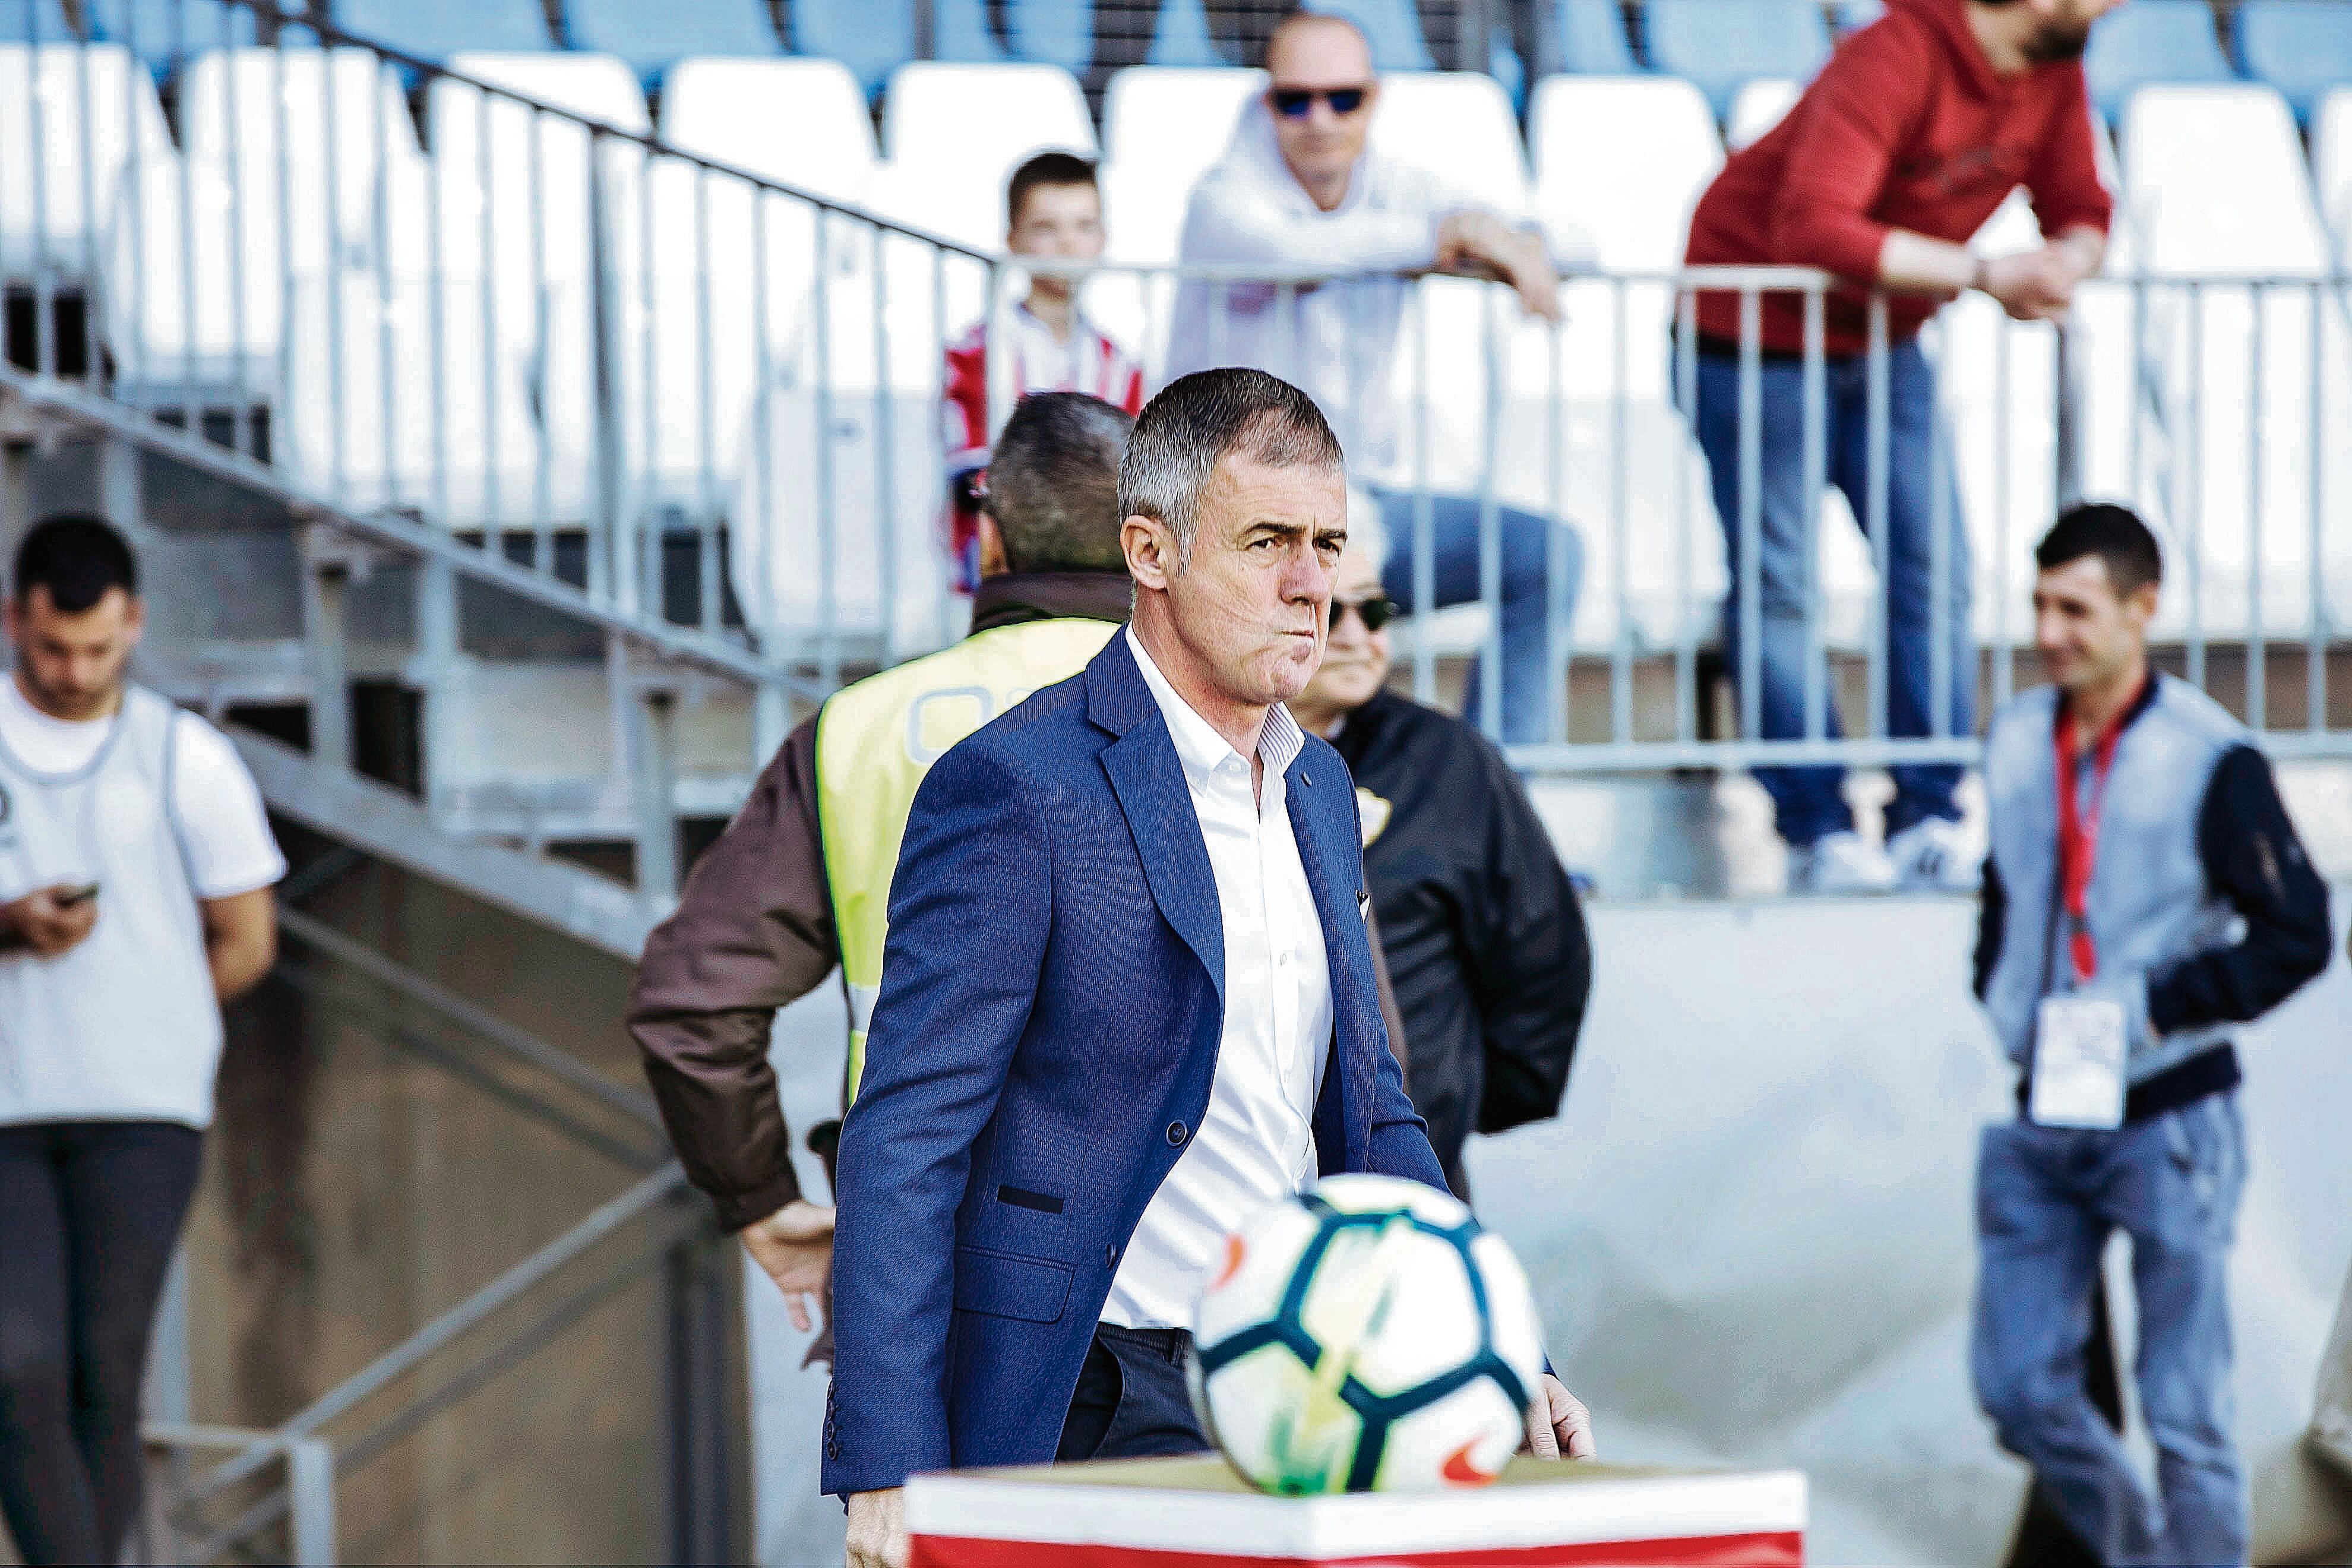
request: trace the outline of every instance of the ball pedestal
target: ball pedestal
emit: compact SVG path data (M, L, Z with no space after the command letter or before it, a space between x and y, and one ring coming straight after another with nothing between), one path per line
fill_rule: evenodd
M1796 1568L1803 1562L1806 1481L1798 1471L1710 1472L1516 1459L1490 1488L1440 1492L1282 1499L1256 1493L1213 1455L956 1473L914 1478L908 1489L913 1568L1257 1568L1310 1564L1321 1568L1551 1568L1595 1564Z

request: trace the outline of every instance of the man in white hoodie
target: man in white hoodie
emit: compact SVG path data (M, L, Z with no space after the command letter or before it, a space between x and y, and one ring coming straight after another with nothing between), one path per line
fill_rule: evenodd
M1366 148L1380 90L1364 35L1341 16L1297 12L1279 24L1266 46L1267 90L1246 109L1225 156L1202 178L1190 201L1180 252L1183 263L1368 270L1484 269L1509 283L1531 315L1559 319L1557 269L1540 232L1468 201L1436 174ZM1473 496L1432 496L1434 582L1417 583L1411 568L1416 496L1398 487L1400 419L1387 388L1409 285L1396 277L1285 289L1274 285L1187 281L1180 291L1173 321L1168 376L1230 364L1263 369L1308 391L1340 437L1352 473L1367 479L1394 542L1383 574L1414 611L1480 599L1480 501ZM1549 552L1562 552L1570 602L1581 570L1581 544L1572 530L1533 513L1500 507L1503 739L1517 745L1545 739ZM1467 712L1480 715L1475 673Z

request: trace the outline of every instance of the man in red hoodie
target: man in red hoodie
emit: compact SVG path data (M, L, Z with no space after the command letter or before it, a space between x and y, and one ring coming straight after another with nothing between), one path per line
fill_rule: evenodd
M1767 136L1730 159L1695 209L1686 255L1690 264L1811 265L1854 281L1826 300L1822 436L1828 476L1866 523L1874 485L1885 484L1887 718L1892 736L1913 737L1972 731L1976 654L1969 626L1969 555L1956 487L1931 458L1937 385L1917 331L1942 304L1969 288L1987 292L2021 321L2063 318L2077 285L2101 267L2113 200L2100 178L2081 57L2094 23L2123 0L1891 0L1884 17L1845 40L1790 113ZM1746 668L1740 643L1746 595L1757 601L1761 738L1791 739L1807 734L1808 594L1815 547L1805 486L1805 310L1801 294L1762 297L1757 560L1743 552L1739 294L1717 290L1698 296L1696 385L1685 389L1726 537L1733 588L1725 613L1726 650L1736 679ZM1875 891L1903 886L1973 889L1979 872L1958 842L1955 765L1899 765L1884 848L1857 836L1835 766L1759 768L1792 855L1792 884L1822 891ZM1981 258L1967 243L2017 185L2028 191L2046 243L2023 254ZM1869 285L1888 289L1885 453L1869 450ZM1841 733L1835 706L1822 696L1824 734ZM1946 595L1934 604L1939 565Z

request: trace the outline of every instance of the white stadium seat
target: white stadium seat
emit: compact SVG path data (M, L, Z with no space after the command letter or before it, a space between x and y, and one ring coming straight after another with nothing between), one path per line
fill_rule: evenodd
M99 271L98 243L108 224L120 182L135 153L141 163L168 164L175 157L152 80L120 45L0 46L0 272L12 279L29 279L45 267L52 278L80 282Z
M1058 67L1023 64L966 65L917 62L893 71L885 102L883 131L887 167L887 214L976 247L1002 249L1004 230L1003 195L1005 182L1019 164L1036 152L1058 148L1093 157L1097 149L1092 121L1076 79Z
M2326 94L2313 119L2311 140L2312 160L2322 218L2335 237L2338 262L2352 262L2352 87L2340 87Z
M2257 617L2268 637L2298 637L2311 625L2314 530L2317 526L2320 567L2337 619L2352 602L2352 530L2345 459L2352 450L2352 416L2340 394L2352 363L2342 310L2328 299L2314 333L2313 308L2326 298L2315 283L2332 270L2333 247L2320 218L2295 123L2284 100L2267 86L2146 87L2132 96L2124 118L2122 147L2127 207L2139 231L2139 266L2153 286L2145 342L2158 382L2163 428L2179 432L2195 420L2200 439L2165 442L2142 503L2162 521L2174 559L2195 563L2175 576L2163 628L2236 637ZM2320 493L2313 496L2314 341L2321 356ZM2241 284L2191 282L2246 274L2314 281L2255 292Z
M578 523L591 506L590 480L597 469L597 322L593 302L598 240L590 225L602 186L604 266L614 291L610 331L621 465L626 485L644 468L646 419L644 365L651 318L643 297L645 236L649 216L642 205L645 150L627 138L603 138L592 157L592 134L572 119L535 113L527 104L452 78L436 79L427 93L428 131L437 168L444 279L456 290L479 281L472 313L448 312L461 363L483 353L480 334L489 333L500 353L520 354L555 483L534 491L529 516L541 523ZM638 79L618 58L581 54L460 54L448 61L452 71L625 132L646 133L651 127Z
M1736 152L1754 143L1777 126L1801 98L1804 84L1789 78L1755 79L1742 85L1734 99L1726 124L1725 140L1729 149Z
M651 471L656 498L681 500L705 512L718 510L762 362L780 374L803 321L816 261L816 207L678 160L658 159L648 172L648 196L653 205L654 356L648 395L658 416ZM857 82L838 61L805 58L739 59L698 58L677 63L666 76L661 130L663 139L681 151L840 203L855 205L866 199L877 163L872 126ZM870 289L872 246L862 226L837 221L825 226L830 282L846 289Z

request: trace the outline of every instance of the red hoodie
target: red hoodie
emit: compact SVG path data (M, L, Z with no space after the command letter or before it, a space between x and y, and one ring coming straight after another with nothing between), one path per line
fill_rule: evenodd
M1897 227L1957 243L1966 243L2019 184L2026 186L2045 237L2082 226L2106 229L2114 203L2098 173L2086 87L2079 60L2046 64L2010 78L1995 72L1967 24L1964 0L1893 0L1883 18L1846 39L1788 116L1764 138L1730 158L1694 210L1687 251L1690 264L1810 265L1856 279L1874 279L1887 230ZM1829 297L1825 319L1827 353L1856 353L1867 348L1866 294L1841 289ZM1801 353L1804 344L1801 295L1764 296L1761 342L1769 350ZM1702 292L1696 311L1701 335L1736 344L1740 329L1738 294ZM1888 301L1891 342L1913 335L1943 301L1940 296L1895 294Z

